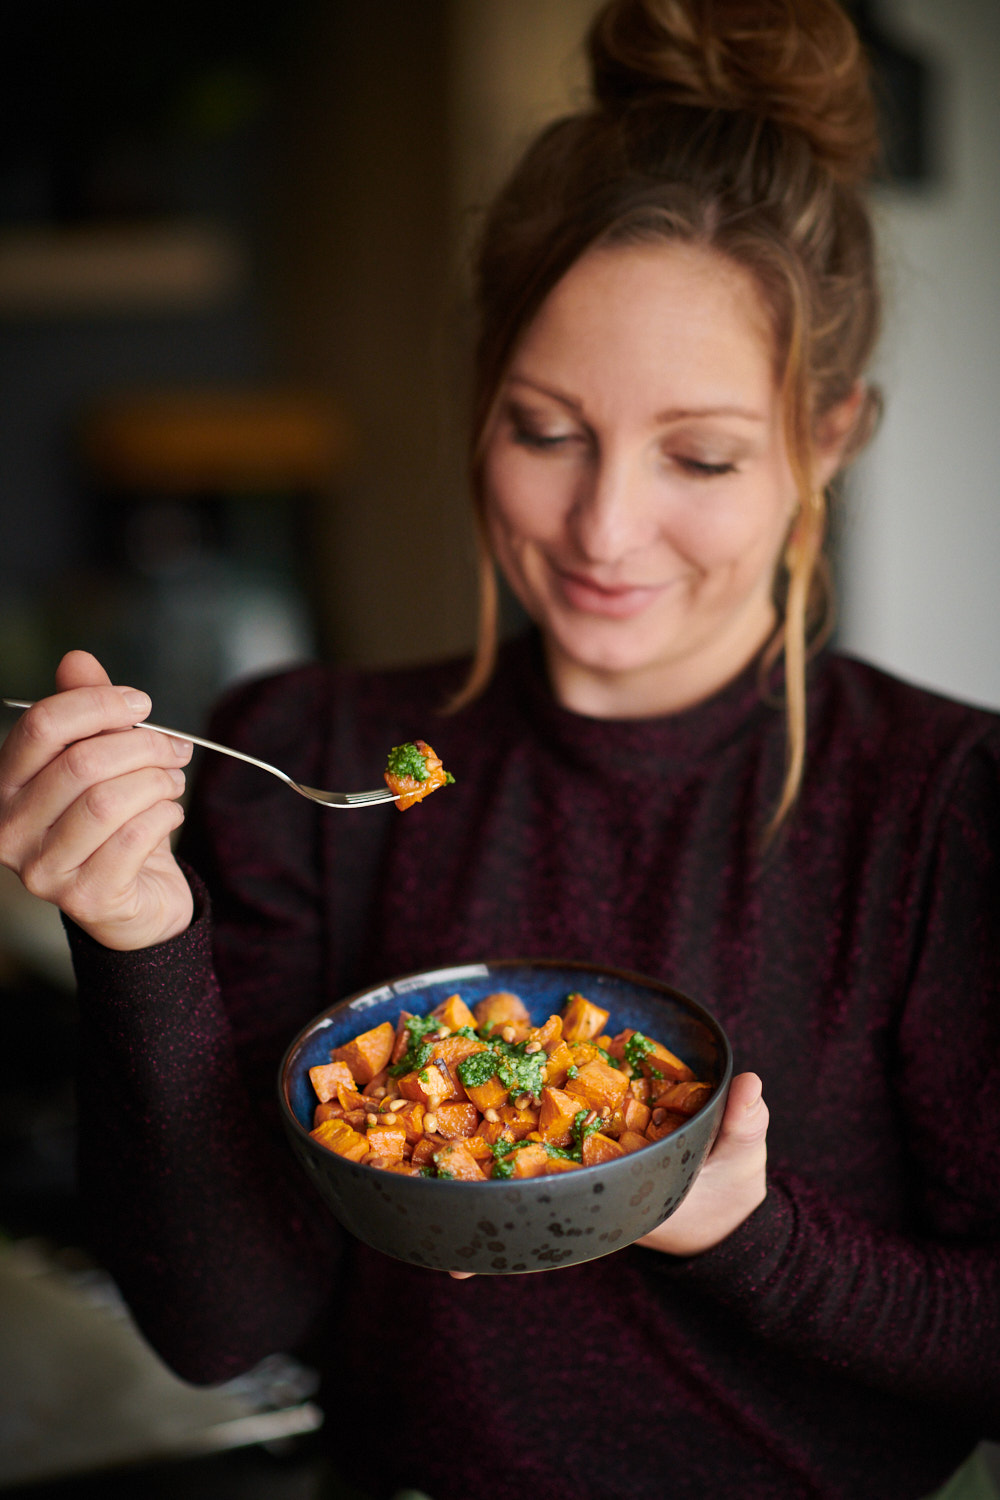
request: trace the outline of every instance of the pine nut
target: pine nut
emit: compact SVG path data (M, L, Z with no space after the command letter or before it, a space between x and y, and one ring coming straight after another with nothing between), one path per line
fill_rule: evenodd
M664 1121L666 1111L662 1108L657 1108L653 1110L651 1118L653 1123L658 1125Z
M532 1041L527 1044L525 1048L525 1054L535 1054L542 1050L542 1044L537 1041Z
M498 1111L492 1107L488 1107L484 1112L484 1118L491 1123L495 1123L499 1121L500 1117Z
M511 1025L503 1027L501 1034L503 1040L509 1044L514 1042L516 1035L516 1029Z
M437 1116L432 1112L430 1113L425 1113L423 1121L423 1128L425 1133L436 1133L438 1124Z
M375 1127L378 1123L378 1118L377 1114L369 1112L366 1116L366 1122L369 1127Z
M524 1093L515 1099L515 1107L519 1110L526 1110L529 1106L531 1102L531 1097L529 1093Z

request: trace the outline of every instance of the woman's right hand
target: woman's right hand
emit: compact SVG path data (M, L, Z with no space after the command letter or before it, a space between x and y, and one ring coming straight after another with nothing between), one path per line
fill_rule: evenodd
M0 748L0 863L14 870L29 891L57 906L101 945L123 951L147 947L175 936L189 926L193 910L191 890L171 851L170 835L182 822L183 767L191 757L192 744L133 726L150 712L150 699L136 690L115 687L93 655L75 650L64 657L56 673L57 692L25 711Z

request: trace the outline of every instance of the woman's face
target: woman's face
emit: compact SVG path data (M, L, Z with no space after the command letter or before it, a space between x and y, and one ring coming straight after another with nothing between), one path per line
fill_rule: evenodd
M564 706L597 717L636 717L676 711L709 696L746 666L773 629L772 580L798 502L784 438L769 322L751 275L719 254L684 244L657 244L593 250L576 263L551 293L520 343L486 442L485 510L495 555L515 592L543 633L553 687Z

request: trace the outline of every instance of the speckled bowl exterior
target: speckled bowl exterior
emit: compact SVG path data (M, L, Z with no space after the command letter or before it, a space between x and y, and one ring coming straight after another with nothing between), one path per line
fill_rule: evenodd
M315 1018L290 1045L280 1069L279 1094L283 1121L296 1157L340 1223L358 1239L394 1258L426 1268L494 1274L526 1273L584 1262L622 1248L650 1231L677 1208L687 1194L717 1134L732 1073L732 1050L720 1025L705 1008L665 984L627 972L591 965L541 961L477 963L405 976L342 1001ZM576 990L610 1012L609 1030L633 1027L666 1045L716 1088L705 1106L669 1137L612 1162L541 1178L476 1182L405 1176L353 1163L321 1146L308 1135L316 1102L307 1069L328 1061L330 1049L388 1020L395 1024L401 1009L423 1015L456 992L470 1005L500 988L520 995L536 1025L561 1009L566 996Z

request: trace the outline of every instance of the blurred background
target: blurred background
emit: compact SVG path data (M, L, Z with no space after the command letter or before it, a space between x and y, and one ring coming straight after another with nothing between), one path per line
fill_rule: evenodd
M124 0L8 0L0 11L0 687L9 697L41 696L64 649L79 645L99 653L115 680L148 688L159 720L197 732L218 689L238 676L308 657L361 664L406 663L466 650L476 608L464 474L467 261L479 211L533 130L582 96L579 39L596 0L258 0L182 0L154 9ZM887 328L875 375L886 389L887 414L878 439L849 482L838 530L842 645L922 683L1000 708L995 596L1000 572L1000 424L993 413L1000 377L1000 7L995 0L854 0L882 88L891 170L875 191L887 270ZM272 1466L261 1480L268 1494L303 1493L311 1481L309 1372L283 1366L210 1410L142 1364L152 1394L129 1426L116 1392L138 1379L127 1321L87 1255L72 1185L74 1006L59 920L0 870L0 1229L8 1244L0 1307L38 1308L38 1325L7 1324L36 1347L36 1384L0 1346L0 1489L64 1494L69 1475L98 1472L94 1494L115 1494L112 1464L185 1456L184 1469L144 1470L143 1493L196 1493L193 1456L214 1444L242 1455L233 1486L254 1494L247 1450L285 1456L281 1492ZM90 1447L64 1418L80 1387L52 1388L66 1326L50 1309L72 1307L81 1350L124 1339ZM208 1462L213 1494L227 1493L218 1459ZM152 1407L172 1413L169 1436L149 1421ZM231 1426L262 1413L288 1428Z

